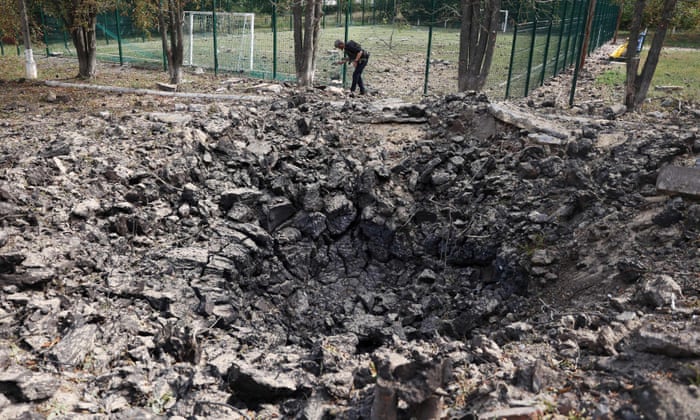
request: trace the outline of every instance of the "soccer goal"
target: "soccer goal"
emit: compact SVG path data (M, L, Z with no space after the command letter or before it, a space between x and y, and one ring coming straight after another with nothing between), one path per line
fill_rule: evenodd
M254 13L207 12L193 11L184 11L184 22L186 39L184 63L186 65L211 68L215 66L215 59L220 69L234 71L252 71L254 63Z
M506 30L507 32L509 11L505 9L502 9L498 11L500 12L499 17L500 15L499 22L499 26L501 26L502 30L505 34Z

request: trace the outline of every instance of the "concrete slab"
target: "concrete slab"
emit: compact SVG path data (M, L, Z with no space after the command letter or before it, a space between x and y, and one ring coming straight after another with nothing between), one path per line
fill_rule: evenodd
M559 139L566 140L572 139L569 129L564 126L543 117L534 115L532 112L524 112L509 104L503 103L490 103L488 109L494 117L503 122L534 133L544 133L548 135Z
M657 178L656 187L657 191L667 193L675 193L692 196L696 198L700 198L700 168L696 167L682 167L669 165L662 168L659 173Z

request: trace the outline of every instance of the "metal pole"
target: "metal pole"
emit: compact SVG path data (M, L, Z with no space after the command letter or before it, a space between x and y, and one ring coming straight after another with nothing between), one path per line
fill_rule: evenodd
M166 49L167 45L165 41L162 41L163 45L162 57L163 63L163 67L164 71L168 71L168 66L166 53L167 53ZM162 2L162 0L160 0L159 3L159 13L164 13ZM165 34L165 27L163 27L159 29L164 32L161 33ZM163 22L163 19L159 18L159 22ZM163 35L160 36L163 37Z
M582 45L580 52L580 60L579 67L583 67L585 63L585 59L588 53L588 48L590 40L591 30L594 18L594 13L596 5L596 0L591 0L593 1L589 1L588 8L586 23L584 32L583 36Z
M216 0L213 0L213 8L212 12L213 24L213 37L214 59L214 67L215 75L218 75L218 55L217 34L217 30L216 7Z
M576 0L572 0L572 4L571 13L569 20L567 31L567 38L565 46L564 54L564 58L562 68L566 67L569 63L568 64L569 58L569 50L571 45L571 41L574 23L574 17L576 9L576 3L575 5Z
M618 7L618 11L615 28L614 32L613 43L614 44L618 43L617 42L617 37L621 20L622 14L622 10L624 6L624 0L622 0L621 4Z
M581 61L577 60L575 69L573 77L571 91L569 101L569 106L573 106L576 87L579 70L582 64ZM582 46L584 41L582 36L579 43L579 47L582 54L583 54L583 50ZM587 0L589 4L594 2L597 0Z
M120 65L124 66L123 65L124 63L123 57L122 42L121 35L120 22L119 9L118 11L119 2L117 1L115 9L115 14L116 26L118 46L119 57Z
M547 65L549 48L553 23L553 13L550 12L550 21L546 41L542 65L542 69L540 77L539 86L543 85Z
M529 92L530 79L531 75L533 58L534 54L534 50L536 34L537 22L536 16L533 23L533 27L531 36L530 47L530 51L528 61L527 71L527 75L525 83L525 96L528 96Z
M346 0L345 26L344 31L344 42L347 43L348 39L351 9L351 0ZM347 64L346 62L343 66L343 71L342 84L345 89L346 85Z
M194 42L194 34L193 36L194 30L193 26L194 24L194 15L193 13L189 13L189 60L188 62L190 66L194 66L193 58Z
M514 25L513 35L513 39L510 58L507 82L506 86L505 99L509 98L510 89L512 77L514 57L516 49L516 42L518 30L518 25L517 21Z
M250 55L249 66L249 70L252 71L254 66L254 56L255 34L255 24L254 15L251 14L249 17L251 22L250 26L251 36Z
M40 8L40 15L42 28L43 38L46 49L46 56L48 57L50 56L50 52L49 47L47 36L47 30L45 22L45 16L43 10L43 8Z
M365 0L362 0L361 3L361 25L364 25L365 23Z
M562 17L560 23L559 40L558 38L557 47L554 68L552 76L556 76L558 73L558 69L559 59L561 51L561 46L564 30L566 14L566 9L569 1L563 1L563 10L561 14Z
M424 85L423 94L427 96L428 90L429 74L430 66L430 62L432 41L434 20L435 4L435 0L432 0L431 9L431 19L429 27L428 40L426 60L425 71Z
M275 80L277 76L277 0L273 0L272 5L272 12L273 46L273 66L272 79Z

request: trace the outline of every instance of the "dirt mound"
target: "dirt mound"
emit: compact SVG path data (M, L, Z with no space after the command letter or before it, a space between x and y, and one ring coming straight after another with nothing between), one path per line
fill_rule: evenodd
M694 418L698 407L700 258L700 207L697 196L656 191L659 170L669 165L693 167L700 148L695 109L674 107L643 114L626 114L613 102L592 100L572 109L561 103L564 75L522 103L493 103L486 96L467 92L410 104L378 95L356 98L331 88L305 90L247 80L227 80L225 96L161 94L15 82L4 82L0 203L3 230L0 239L0 321L2 329L0 413L4 419L25 416L145 418L443 418ZM222 84L215 79L205 93L215 93Z

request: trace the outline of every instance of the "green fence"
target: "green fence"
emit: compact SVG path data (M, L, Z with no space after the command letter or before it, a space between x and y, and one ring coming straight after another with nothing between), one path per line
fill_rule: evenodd
M534 89L543 84L545 80L573 67L577 76L584 40L588 38L587 53L590 53L614 37L619 9L608 0L596 1L591 22L587 22L591 0L564 0L558 3L543 3L540 12L532 22L514 24L508 81L505 96L510 97L526 96ZM572 86L572 96L575 89L575 82Z
M395 0L324 0L320 48L317 58L315 79L318 84L345 84L352 69L333 65L340 58L333 46L334 39L354 39L371 52L371 64L365 74L366 84L373 90L373 75L383 73L408 97L426 94L443 95L457 91L457 67L459 51L459 17L453 13L459 9L459 0L409 0L399 9ZM216 11L201 8L185 14L185 65L219 73L235 73L264 79L295 80L291 10L276 1L251 0L235 5L229 1L218 5ZM562 0L548 3L526 3L533 10L523 13L523 2L511 10L502 10L493 62L485 90L494 98L525 96L547 79L576 64L580 56L590 0ZM159 34L138 30L127 10L116 10L99 16L97 22L97 59L114 63L167 68ZM589 52L613 38L618 8L608 0L598 0L591 29ZM70 38L56 19L39 12L46 54L76 55ZM532 22L518 22L519 16L534 17ZM3 55L12 49L2 48Z

